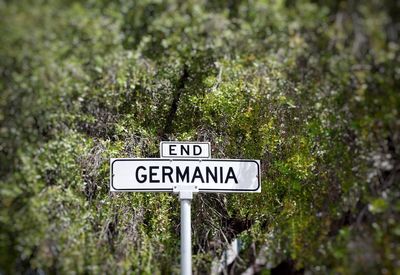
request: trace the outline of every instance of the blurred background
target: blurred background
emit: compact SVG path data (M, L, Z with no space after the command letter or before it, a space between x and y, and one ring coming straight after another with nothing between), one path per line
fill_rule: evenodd
M211 141L213 158L239 158L260 159L262 164L262 194L205 194L195 196L192 207L193 260L194 274L399 274L400 270L400 47L400 2L393 0L346 1L238 0L218 1L148 0L140 1L0 0L0 274L179 274L179 199L171 194L135 193L109 193L109 158L114 157L159 157L159 141L166 140Z

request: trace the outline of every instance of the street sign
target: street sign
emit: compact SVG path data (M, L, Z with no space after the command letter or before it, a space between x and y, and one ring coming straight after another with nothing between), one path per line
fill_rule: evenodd
M181 208L181 274L186 275L192 274L191 222L191 202L194 193L205 192L240 193L244 192L257 193L261 192L260 160L226 159L211 159L211 147L209 142L160 142L160 158L115 158L110 160L110 190L116 192L170 192L179 193Z
M118 158L116 159L111 159L110 166L111 181L110 184L111 191L140 192L171 192L182 187L191 186L197 192L222 192L226 193L235 192L261 192L260 175L260 162L256 160L222 159L205 159L201 160L197 159L150 159Z
M168 141L164 141L160 143L160 157L163 158L211 158L211 147L209 142L186 142Z

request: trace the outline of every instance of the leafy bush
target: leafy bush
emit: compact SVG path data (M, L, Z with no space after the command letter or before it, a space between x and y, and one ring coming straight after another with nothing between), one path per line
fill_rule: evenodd
M262 194L199 194L193 201L193 253L195 273L209 273L212 264L235 237L241 240L241 255L228 268L232 273L257 272L367 273L395 274L400 272L400 188L400 96L398 92L400 79L399 8L397 1L174 1L31 1L0 1L0 205L0 273L179 273L179 201L171 194L132 193L114 194L109 192L109 157L157 157L160 140L205 140L211 142L214 158L249 158L262 159Z

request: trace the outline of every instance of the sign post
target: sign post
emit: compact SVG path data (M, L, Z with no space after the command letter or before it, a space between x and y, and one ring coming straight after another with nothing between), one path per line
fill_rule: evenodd
M116 192L171 192L179 194L181 209L181 274L188 275L192 273L191 223L191 202L194 193L203 192L210 192L239 193L244 192L257 193L261 192L260 160L224 159L211 159L210 143L206 142L161 142L160 147L161 158L118 158L110 160L110 190Z
M185 198L185 196L180 195L181 215L181 262L181 274L186 275L191 274L192 270L192 260L191 237L191 198Z

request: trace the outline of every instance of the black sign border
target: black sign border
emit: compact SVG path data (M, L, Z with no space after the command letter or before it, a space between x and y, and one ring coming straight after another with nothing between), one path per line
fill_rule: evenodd
M168 162L176 160L177 161L195 161L208 162L212 161L223 162L252 162L256 163L258 168L257 170L258 174L257 176L258 180L258 184L257 188L253 189L210 189L198 188L199 192L203 191L208 192L225 191L225 193L229 193L252 192L256 192L261 186L260 168L260 164L256 160L240 159L191 159L185 158L187 159L178 158L180 159L156 158L122 158L120 159L116 159L111 162L110 172L111 180L111 185L114 191L120 192L118 191L145 192L151 191L156 192L172 192L174 188L161 188L153 189L155 188L133 189L118 189L114 187L113 182L114 175L113 170L113 166L115 162L120 161L163 161Z

